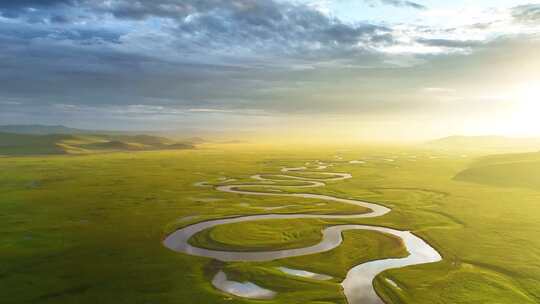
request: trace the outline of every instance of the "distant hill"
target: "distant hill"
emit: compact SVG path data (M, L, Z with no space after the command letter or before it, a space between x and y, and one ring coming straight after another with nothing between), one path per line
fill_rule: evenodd
M465 170L456 175L454 179L460 181L465 181L489 185L507 187L520 187L540 190L540 152L528 153L508 154L488 156L480 159Z
M124 151L176 150L183 149L191 149L196 148L192 143L178 142L162 137L147 135L114 135L92 134L53 134L45 135L23 134L8 133L0 132L0 155L37 155L60 154L83 154L103 152Z
M129 151L144 150L145 146L137 143L130 143L114 140L110 140L112 141L99 142L80 145L79 147L84 149L91 150L102 150L123 151Z
M191 149L195 148L195 146L189 143L176 143L167 146L167 149Z
M174 144L175 141L164 137L149 135L111 135L103 135L113 140L120 141L137 143L145 145L153 146L157 146Z
M203 138L199 137L193 137L185 139L185 141L193 144L200 144L208 142Z
M21 125L0 125L0 133L6 133L36 135L64 134L79 135L91 135L100 134L112 137L115 136L118 140L122 141L121 136L126 136L137 137L136 142L145 142L151 145L157 144L165 142L169 144L176 142L180 142L193 145L198 145L208 143L208 140L198 135L205 132L197 129L177 130L151 131L135 130L129 131L107 130L94 130L73 128L61 125L19 124ZM216 135L212 133L206 134L210 136ZM148 142L155 140L155 142Z
M515 138L499 136L450 136L425 143L424 146L428 148L434 149L451 150L470 151L503 153L508 152L531 152L540 150L540 138Z

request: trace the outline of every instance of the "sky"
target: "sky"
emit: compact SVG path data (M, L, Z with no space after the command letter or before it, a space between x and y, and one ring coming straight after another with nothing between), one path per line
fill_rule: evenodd
M200 130L296 138L353 138L416 139L460 134L469 135L496 134L516 136L540 136L540 47L540 1L432 0L20 0L0 0L0 124L62 124L78 128L132 130Z

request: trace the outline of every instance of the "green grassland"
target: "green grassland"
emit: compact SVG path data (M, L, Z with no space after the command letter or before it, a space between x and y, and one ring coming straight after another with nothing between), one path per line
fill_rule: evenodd
M373 219L264 221L220 226L201 233L191 241L205 247L244 250L291 248L316 243L320 238L320 228L336 224L372 224L413 231L434 246L443 256L443 262L387 271L375 279L376 290L389 303L500 303L540 303L540 194L538 185L528 186L492 183L492 170L481 179L455 178L476 167L537 161L530 154L498 157L493 164L486 164L484 159L453 153L403 147L331 147L304 149L234 145L202 145L198 150L130 152L99 154L11 157L0 158L0 289L4 303L346 303L338 284L351 266L374 259L404 256L400 242L391 236L365 231L345 231L343 245L329 252L262 263L223 263L173 252L163 247L160 240L175 229L203 220L251 214L269 213L265 208L287 206L270 213L357 213L365 211L355 206L297 198L250 196L218 192L209 187L194 186L195 182L208 181L217 184L231 177L239 182L253 183L248 177L255 173L278 174L281 166L298 166L319 160L336 164L327 171L353 173L353 179L328 183L327 188L279 189L285 191L318 193L376 202L394 209L387 215ZM210 281L215 272L222 267L233 279L248 280L279 292L275 299L267 301L246 300L221 293L212 287ZM335 279L323 282L287 275L276 269L279 265L331 275ZM366 164L348 164L349 160L366 160ZM400 288L390 285L385 278L391 278Z
M16 155L49 154L63 154L64 150L59 146L56 143L72 139L74 137L70 135L24 135L8 133L0 133L0 155Z

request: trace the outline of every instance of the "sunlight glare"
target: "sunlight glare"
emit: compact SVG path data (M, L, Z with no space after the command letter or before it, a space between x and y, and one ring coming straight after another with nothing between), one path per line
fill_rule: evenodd
M509 126L510 132L515 135L528 136L536 136L540 134L540 123L539 119L540 115L540 81L536 82L530 82L522 85L516 88L512 98L515 103L515 112Z

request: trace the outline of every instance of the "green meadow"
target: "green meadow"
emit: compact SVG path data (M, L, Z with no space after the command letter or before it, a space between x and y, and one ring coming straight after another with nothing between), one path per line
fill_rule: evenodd
M225 225L206 230L194 236L189 243L205 248L244 251L299 248L319 243L322 229L335 224L368 224L412 231L435 247L444 258L441 262L386 271L374 281L377 292L388 304L540 303L540 157L538 153L504 154L442 150L430 147L364 146L298 148L241 144L203 144L198 149L102 153L97 154L0 157L0 290L3 303L308 303L314 304L346 303L340 284L349 269L364 262L384 258L405 256L406 252L399 240L389 235L366 231L346 231L342 246L323 253L266 262L226 263L174 252L161 245L164 237L179 228L205 220L244 215L275 213L351 214L366 212L364 208L333 202L300 198L253 196L220 192L208 186L196 186L197 182L207 181L212 185L226 184L230 178L237 183L253 183L252 174L279 174L282 166L296 167L321 161L335 165L321 172L345 172L354 175L351 179L327 183L326 188L275 188L280 191L324 194L379 203L392 209L387 215L375 218L338 220L319 219L271 220ZM231 279L252 282L278 292L273 300L250 300L219 292L210 282L218 269L224 269ZM288 275L278 270L282 266L330 275L334 279L322 281ZM99 148L104 143L95 142L77 146ZM287 181L290 186L300 185L299 181ZM263 193L269 189L249 188ZM359 159L366 163L350 163Z

